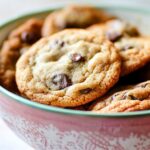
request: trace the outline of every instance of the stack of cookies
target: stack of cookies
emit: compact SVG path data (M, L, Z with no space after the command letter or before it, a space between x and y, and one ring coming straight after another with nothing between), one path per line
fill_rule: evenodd
M32 101L48 105L60 107L67 109L71 109L89 111L93 111L98 113L123 112L137 111L150 109L150 37L145 37L140 33L136 27L116 17L109 15L101 10L87 6L70 6L53 12L43 20L33 18L27 21L22 25L12 31L2 46L0 56L0 84L4 87L13 92L21 95Z

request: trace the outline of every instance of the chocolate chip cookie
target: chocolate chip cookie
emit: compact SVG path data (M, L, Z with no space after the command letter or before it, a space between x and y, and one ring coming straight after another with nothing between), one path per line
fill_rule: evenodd
M94 100L96 98L101 96L109 90L118 80L121 68L121 64L120 57L116 49L112 43L89 32L85 30L81 29L69 29L60 32L49 37L43 38L32 47L29 51L22 55L17 64L16 71L16 79L19 90L30 99L40 103L62 107L74 107L82 105Z
M136 111L149 110L150 108L150 99L148 100L142 100L144 101L136 100L132 101L130 100L120 101L116 101L112 102L109 106L107 106L99 111L102 113L106 113L117 112L131 112Z
M145 65L149 62L150 62L150 38L148 37L134 37L130 38L123 38L117 42L115 42L116 49L117 47L119 51L122 59L122 68L121 75L123 76L131 73L137 70Z
M118 19L114 19L114 20L107 21L106 23L101 23L93 25L87 28L87 30L88 30L98 35L99 36L103 36L110 40L111 42L115 42L124 37L136 37L140 35L140 34L137 28L129 23Z
M125 112L143 110L150 109L150 80L147 81L136 85L123 87L126 90L123 90L116 92L117 90L116 88L115 90L110 92L108 95L98 99L90 108L91 110L101 112Z
M98 36L102 36L105 37L115 44L115 46L119 49L121 57L123 62L122 67L121 76L123 76L131 73L145 65L150 59L150 38L144 38L139 36L140 34L138 30L133 26L128 23L125 22L120 20L112 20L105 23L99 24L94 25L88 28L88 30L98 35Z
M13 30L9 35L7 40L6 40L2 46L0 54L0 84L6 88L12 91L17 91L17 87L15 81L15 65L17 61L21 54L28 50L29 47L41 37L41 33L42 21L37 19L31 19L27 21L22 25Z
M52 34L67 28L84 28L89 26L90 25L95 24L93 23L103 22L113 17L111 16L110 16L102 11L95 8L89 6L85 6L71 5L72 6L65 7L65 8L61 10L55 11L48 16L45 21L44 24L42 31L43 36L48 36Z

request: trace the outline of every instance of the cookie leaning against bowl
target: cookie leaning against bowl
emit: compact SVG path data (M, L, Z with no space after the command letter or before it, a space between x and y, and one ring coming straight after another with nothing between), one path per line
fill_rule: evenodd
M45 21L44 24L42 31L43 36L48 36L52 34L67 28L84 28L89 26L90 25L95 24L93 23L103 22L112 18L112 16L110 16L102 11L97 9L93 7L88 6L70 5L72 6L68 6L60 10L56 11L55 11L48 16Z
M131 38L123 38L117 42L115 42L115 45L118 49L120 53L120 55L122 59L122 68L121 75L123 76L131 73L139 69L150 62L150 38L148 37L133 37Z
M17 64L16 70L16 79L18 87L21 93L25 94L28 98L34 101L45 104L63 107L73 107L82 105L87 103L102 95L112 87L118 80L121 68L120 57L116 49L111 42L101 39L85 30L79 29L68 29L55 34L53 36L44 38L37 43L26 53L20 58Z
M95 102L91 105L89 109L93 111L102 112L127 112L132 111L145 110L150 109L150 80L147 81L136 85L129 86L125 86L123 90L117 92L116 93L117 89L109 93L108 96L103 96L105 97L100 98Z
M95 24L87 28L87 30L88 30L98 35L99 36L103 36L110 40L111 42L115 42L124 37L136 37L140 36L140 34L137 28L131 24L125 21L123 21L118 19L114 19L109 21L108 21L104 23L101 23Z
M10 90L15 92L17 91L17 87L15 81L15 65L17 60L20 56L23 53L28 50L29 47L41 37L41 33L42 21L38 19L30 19L12 31L9 35L7 40L3 43L0 54L0 84L6 88Z
M144 101L136 100L131 100L133 101L129 100L121 101L115 101L113 102L108 106L99 111L102 113L117 112L132 112L136 111L149 110L150 108L150 99L148 100L142 100Z
M99 36L103 36L105 37L115 44L116 47L118 48L123 61L122 66L121 76L123 76L135 71L142 67L150 61L150 38L142 37L138 36L140 35L136 28L133 26L123 21L117 20L113 20L105 23L101 24L94 25L88 28L88 30L94 33Z

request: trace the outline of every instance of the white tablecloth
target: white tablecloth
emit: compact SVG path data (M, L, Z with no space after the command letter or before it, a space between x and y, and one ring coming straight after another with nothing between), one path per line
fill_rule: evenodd
M8 19L22 14L26 12L31 12L34 10L38 10L42 8L48 8L50 7L59 5L59 4L64 2L64 1L64 0L55 1L57 0L0 0L0 24ZM0 150L34 150L31 148L14 135L12 131L7 127L1 119L0 120ZM125 5L132 6L136 7L137 5L150 8L150 0L133 0L135 1L127 0L96 0L93 2L102 3L107 3L110 5L118 5L121 3L125 3ZM86 3L90 3L94 1L92 0L66 0L65 2L74 3L80 3L78 2Z

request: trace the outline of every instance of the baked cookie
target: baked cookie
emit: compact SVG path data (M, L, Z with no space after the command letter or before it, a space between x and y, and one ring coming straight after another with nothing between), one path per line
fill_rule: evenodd
M21 54L28 50L29 47L41 37L41 33L42 21L37 19L31 19L27 21L22 25L12 31L9 35L7 40L6 40L2 46L0 54L0 84L6 88L12 91L17 91L17 89L15 81L15 65L17 61Z
M88 6L70 5L72 6L65 7L65 8L61 10L55 11L48 16L45 21L43 26L42 33L43 36L48 36L52 34L67 28L84 28L89 26L90 25L95 24L93 23L103 22L107 20L112 18L112 16L110 16L102 11L92 7Z
M97 24L92 26L87 29L99 36L105 37L115 44L116 47L120 50L120 54L122 58L123 63L122 66L121 76L123 76L131 73L145 65L146 63L150 61L150 38L147 38L139 37L139 31L133 26L123 21L119 20L112 20L102 24Z
M118 112L133 111L150 109L150 80L147 81L136 85L130 86L126 86L121 88L123 89L123 88L125 89L117 92L116 93L117 89L114 90L109 93L108 95L101 98L100 98L90 106L90 110L94 111L103 112Z
M117 19L113 19L113 20L108 21L104 23L95 24L87 28L87 30L88 30L98 35L99 36L103 36L110 40L111 42L115 42L119 40L124 37L136 37L140 35L140 34L136 27L132 25L131 24L121 20Z
M69 29L60 32L52 36L48 37L42 39L37 43L27 52L23 55L21 57L17 63L16 70L16 79L18 87L21 93L25 94L28 98L32 100L40 103L62 107L74 107L82 105L87 103L102 95L108 91L118 80L121 68L120 57L116 49L111 42L100 38L97 36L88 32L88 31L81 29Z
M136 100L131 100L133 101L129 100L121 101L116 101L112 102L109 106L107 106L99 111L102 113L106 113L115 112L131 112L136 111L149 110L150 108L150 99L148 100L142 100L144 101Z
M123 38L117 42L115 42L116 49L117 47L119 51L122 59L122 68L121 75L123 76L131 73L137 70L145 65L149 62L150 62L150 38L146 37L134 37L130 38Z

